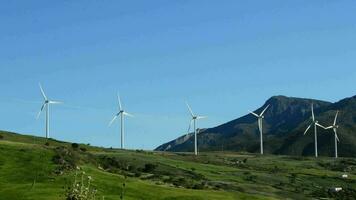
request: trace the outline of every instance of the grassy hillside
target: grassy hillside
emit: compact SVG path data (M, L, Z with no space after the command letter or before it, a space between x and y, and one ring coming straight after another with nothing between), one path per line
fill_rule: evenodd
M140 151L127 151L92 147L82 144L78 145L28 136L24 136L0 131L0 199L8 200L27 199L54 199L65 199L66 188L72 185L77 172L77 180L81 181L81 174L85 171L84 180L88 175L92 177L91 185L97 189L97 199L119 199L125 182L124 199L166 200L181 199L193 200L240 199L304 199L313 197L356 198L356 178L356 159L350 158L344 158L336 160L329 158L308 158L284 156L261 156L245 153L217 152L205 152L198 157L185 153L152 152ZM328 189L336 186L343 187L344 191L337 193L328 192ZM343 173L350 175L348 179L340 178ZM78 165L82 170L76 170Z

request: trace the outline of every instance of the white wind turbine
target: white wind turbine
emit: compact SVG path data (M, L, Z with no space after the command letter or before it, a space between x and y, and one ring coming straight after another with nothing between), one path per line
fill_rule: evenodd
M120 95L119 94L117 95L119 107L119 112L115 115L111 121L110 120L109 126L111 126L114 121L120 116L120 121L121 137L121 149L124 149L124 116L128 116L132 117L134 116L130 114L124 111L124 110L121 103Z
M311 104L312 117L312 121L310 125L307 128L304 133L304 135L306 134L313 124L314 126L314 132L315 148L315 157L318 157L317 141L317 126L321 127L321 128L325 129L325 127L319 124L317 120L315 118L314 113L313 104Z
M47 138L51 137L49 135L50 131L49 126L49 116L50 108L50 104L60 104L63 102L49 100L46 95L40 83L39 85L42 95L44 99L44 103L43 103L41 108L36 118L38 119L44 109L46 108L46 116L45 121L46 127L45 125L46 134L46 138Z
M270 105L267 105L265 108L259 115L251 111L249 111L251 114L258 118L258 124L260 135L260 154L263 154L263 123L264 115L263 115Z
M337 111L335 116L333 125L328 127L326 127L326 129L330 129L332 128L334 132L335 148L335 158L338 158L338 155L337 142L340 142L337 134L337 129L340 127L336 124L339 111Z
M188 108L192 118L189 124L188 133L188 135L191 128L193 122L194 134L194 151L195 155L198 155L197 138L197 127L196 129L197 120L203 119L208 117L204 116L199 116L194 114L188 103L186 103L186 104Z

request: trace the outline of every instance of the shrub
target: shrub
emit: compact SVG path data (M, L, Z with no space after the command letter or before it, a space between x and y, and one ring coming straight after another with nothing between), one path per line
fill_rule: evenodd
M86 152L88 150L84 147L80 147L80 149L82 152Z
M2 135L0 135L0 140L4 139L4 136Z
M75 168L76 164L79 159L77 154L71 150L67 148L62 146L63 147L58 147L55 149L55 153L57 153L53 156L52 160L55 164L59 165L57 170L61 171L66 170L70 170Z
M204 189L204 183L196 183L198 184L194 184L192 188L193 189Z
M71 145L73 149L78 149L79 148L79 144L75 143L72 143Z
M65 195L66 200L95 200L96 198L96 194L97 190L92 188L91 186L91 182L92 180L91 176L86 176L84 171L81 172L79 167L77 167L73 184L67 188ZM81 179L79 182L77 179L78 174L81 174Z
M157 168L157 165L149 163L145 164L143 171L147 173L152 172Z

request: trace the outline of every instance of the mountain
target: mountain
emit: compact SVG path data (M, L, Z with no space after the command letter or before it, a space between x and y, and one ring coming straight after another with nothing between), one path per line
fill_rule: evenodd
M271 107L266 111L263 123L264 135L264 152L272 154L303 155L314 155L314 143L313 130L310 130L306 136L302 135L305 129L310 123L311 109L311 103L314 103L314 109L317 120L323 125L328 126L332 124L337 109L340 113L338 121L340 126L339 131L339 136L341 143L339 146L339 152L340 156L352 156L356 154L356 138L354 133L356 132L356 96L344 99L338 102L334 103L312 99L299 98L282 96L274 96L267 100L265 104L254 112L259 113L268 105ZM259 152L259 134L256 117L250 114L249 114L213 128L201 130L198 136L199 151L220 151L224 150L233 151ZM154 150L161 151L169 151L180 152L193 150L193 139L192 134L187 134L158 147ZM332 156L334 150L332 130L324 130L318 129L318 147L320 155L325 156Z

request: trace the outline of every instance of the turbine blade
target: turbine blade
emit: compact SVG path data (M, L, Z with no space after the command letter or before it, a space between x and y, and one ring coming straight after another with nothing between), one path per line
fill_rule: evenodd
M261 134L262 131L262 121L260 117L258 120L258 127Z
M337 111L335 116L333 125L335 126L336 124L337 119L339 111Z
M120 114L116 114L111 121L110 120L109 126L109 128L116 119L119 115Z
M314 111L313 104L312 102L311 106L312 116L312 120L315 121Z
M336 132L335 130L335 136L337 141L340 142L340 141Z
M46 99L47 101L47 96L46 96L41 84L40 82L39 85L42 95L45 101Z
M46 105L46 103L44 103L41 107L41 108L36 117L37 120L41 114L43 110Z
M268 108L270 105L267 105L263 111L261 112L260 116L262 116Z
M310 128L311 128L312 124L310 124L305 131L304 134L305 135Z
M207 116L197 116L197 119L203 119L207 118Z
M333 126L329 126L324 129L329 129L333 128Z
M249 113L255 115L253 116L259 117L259 115L257 115L257 114L253 112L248 110Z
M126 112L123 112L123 115L131 117L133 117L135 116L131 114Z
M194 114L191 108L187 102L186 103L186 104L190 113L193 118L194 116Z
M190 131L193 121L193 119L192 119L189 124L188 131L187 132L187 136L190 132Z
M57 101L49 101L50 104L63 104L63 102Z
M121 100L119 92L117 95L119 107L121 112L122 108Z
M315 123L316 125L324 129L325 129L327 128L318 123Z

